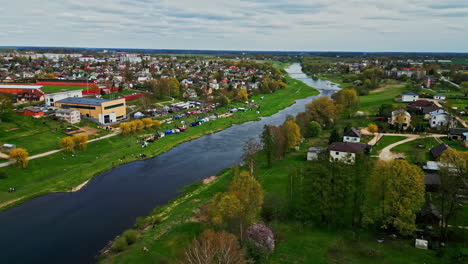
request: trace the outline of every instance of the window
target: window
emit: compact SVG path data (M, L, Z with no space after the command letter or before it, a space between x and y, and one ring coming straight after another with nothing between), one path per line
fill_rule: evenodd
M120 107L124 105L124 103L119 103L121 104L117 104L109 106L104 107L105 110L112 109L118 107Z
M93 106L78 105L74 105L62 104L61 106L64 108L68 108L83 109L87 109L93 110L97 109Z
M339 152L335 152L335 155L339 155Z

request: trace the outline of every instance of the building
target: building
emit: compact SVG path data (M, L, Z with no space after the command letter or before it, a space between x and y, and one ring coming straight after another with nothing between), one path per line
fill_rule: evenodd
M118 99L112 100L92 98L76 97L71 97L55 102L55 106L60 108L67 109L74 109L79 111L82 116L89 118L98 123L105 125L111 124L123 119L126 117L126 106L125 99Z
M336 142L331 144L328 148L330 156L330 161L341 161L347 163L354 163L355 161L356 155L362 153L367 153L369 150L370 146L365 144L360 144L348 142Z
M44 95L45 93L40 89L44 86L36 85L0 85L0 93L4 93L15 94L18 102L39 102L44 101Z
M392 111L391 116L389 119L389 124L394 125L401 124L403 128L407 129L406 128L410 126L411 120L411 116L408 112L403 109L397 109L399 110Z
M35 107L31 106L23 109L20 109L16 111L16 114L20 115L31 116L37 118L39 118L43 116L44 114L43 110L38 107Z
M82 91L80 90L75 90L71 91L67 91L55 93L47 94L44 95L45 101L46 106L54 106L54 103L63 99L71 97L82 97Z
M402 94L402 102L413 102L418 100L419 99L419 95L417 93L411 92L406 92Z
M71 109L59 109L55 112L55 116L61 120L65 121L71 124L79 123L81 120L81 116L80 111Z
M430 152L433 158L437 160L449 147L447 144L443 143L431 149Z
M438 100L445 100L446 98L447 97L443 94L437 94L433 96L433 99Z
M343 142L349 142L356 143L360 142L361 138L361 134L357 129L353 128L352 128L344 133Z
M449 139L454 140L462 140L464 139L463 135L464 133L468 133L468 129L464 128L450 128L449 130L448 137Z
M434 129L442 129L450 124L450 116L446 111L442 109L439 109L435 111L429 113L430 117L429 122L430 127Z
M318 160L319 154L325 152L325 149L321 147L312 147L308 149L307 156L307 160L309 161L314 160Z
M128 62L133 64L136 63L141 63L142 61L142 59L139 54L120 54L119 57L120 62Z

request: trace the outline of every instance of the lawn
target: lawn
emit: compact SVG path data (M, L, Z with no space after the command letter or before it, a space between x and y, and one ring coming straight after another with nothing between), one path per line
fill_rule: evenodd
M91 89L91 85L92 86L90 83L90 87L86 88L88 87L70 86L43 86L41 90L45 93L55 93L59 92L63 90L84 90Z
M382 104L386 104L405 105L401 103L396 103L394 100L396 96L401 94L405 90L404 86L394 86L393 88L384 90L379 92L371 93L368 95L363 96L359 96L360 102L360 110L371 113L377 113L379 108Z
M450 140L449 138L445 137L446 138L442 138L442 141L452 148L458 151L464 151L462 152L468 151L468 148L465 148L462 141L454 140Z
M378 154L378 152L387 146L402 140L406 139L406 137L400 136L383 136L377 143L377 144L372 147L372 151L371 154L374 155Z
M430 137L431 138L424 138L411 141L397 146L391 149L392 152L400 153L404 153L407 159L410 163L423 162L433 160L432 156L430 154L430 149L440 144L435 139ZM419 145L423 145L425 147L420 149Z
M0 172L5 172L9 178L0 180L0 190L14 187L18 190L14 193L0 192L0 206L2 210L6 208L6 205L10 206L34 197L52 192L66 191L90 179L98 174L118 165L136 160L139 154L146 154L149 158L158 155L183 142L227 128L233 124L256 120L261 116L269 116L290 105L297 99L318 94L316 90L299 81L293 81L288 77L288 87L271 94L257 95L252 97L261 107L261 113L257 115L256 111L239 112L228 118L217 119L201 126L190 128L184 133L168 136L151 144L143 150L139 144L135 144L137 135L126 138L117 136L91 143L86 151L78 151L75 157L68 153L61 152L39 159L31 160L27 169L19 169L13 166L0 168ZM160 130L177 127L177 123L163 125ZM201 115L184 121L188 122L201 118ZM126 157L121 163L115 157ZM52 138L51 142L56 143L58 138ZM261 96L266 98L260 101ZM152 134L157 131L148 131ZM147 130L141 133L148 133ZM227 111L223 109L218 111Z

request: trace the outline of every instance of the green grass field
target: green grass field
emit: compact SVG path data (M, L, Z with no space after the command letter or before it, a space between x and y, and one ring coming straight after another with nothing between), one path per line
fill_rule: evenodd
M83 90L92 89L90 88L85 87L69 86L43 86L41 90L45 93L55 93L59 92L63 90Z
M428 161L433 159L430 153L430 149L440 144L433 138L425 138L423 139L419 139L408 142L397 146L390 150L393 152L399 153L403 153L406 155L406 159L411 163ZM424 145L424 148L419 148L418 145Z
M379 108L383 104L405 105L404 104L395 102L394 99L397 95L401 94L406 89L402 86L396 87L382 91L373 93L363 96L359 96L360 102L360 110L371 113L377 113Z
M377 143L377 144L372 147L372 151L371 154L374 155L378 154L378 152L387 146L397 142L405 139L407 137L399 136L383 136Z

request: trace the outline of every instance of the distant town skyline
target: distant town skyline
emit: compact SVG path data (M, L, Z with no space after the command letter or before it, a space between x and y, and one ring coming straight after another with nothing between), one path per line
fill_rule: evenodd
M78 1L60 0L37 1L30 0L8 1L0 7L0 46L38 46L118 48L168 49L226 50L311 51L357 51L380 52L468 52L468 19L468 0L448 0L443 2L431 0L382 0L377 2L369 0L342 1L334 0L295 1L279 0L220 0L215 2L204 0L199 1L179 0L104 0L100 1L82 0Z

